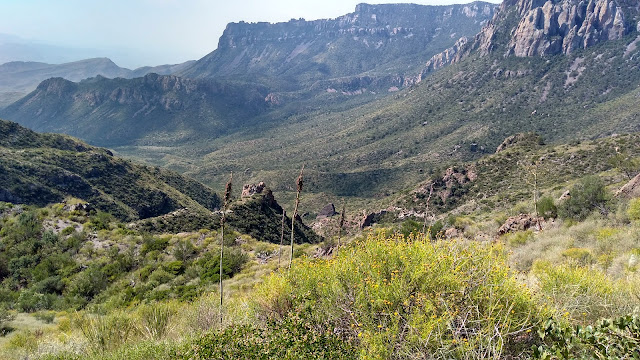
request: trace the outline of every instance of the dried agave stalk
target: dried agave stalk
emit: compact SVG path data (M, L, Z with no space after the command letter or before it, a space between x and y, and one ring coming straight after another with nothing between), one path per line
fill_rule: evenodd
M433 191L434 184L432 182L431 184L429 194L429 195L426 202L426 207L424 217L424 222L422 232L423 236L427 237L427 232L426 234L427 228L427 223L429 216L429 207ZM429 231L431 227L432 226L429 226Z
M219 283L220 305L220 321L221 327L223 320L223 269L224 247L224 234L226 217L226 213L228 205L231 199L232 187L233 173L231 172L230 178L226 185L221 222L220 258L219 265Z
M338 241L336 251L336 256L338 255L339 249L341 245L341 240L342 230L344 225L345 219L345 201L343 200L341 215L340 217L338 227L339 225L338 232Z
M299 176L296 181L297 189L296 199L292 218L291 233L291 251L289 265L289 269L291 268L292 264L294 248L294 244L295 230L294 232L295 221L299 204L299 199L303 186L303 177L304 165L303 165Z
M283 247L284 236L285 220L286 212L283 208L281 227L281 238L279 250L278 263L278 267L280 267L281 260Z

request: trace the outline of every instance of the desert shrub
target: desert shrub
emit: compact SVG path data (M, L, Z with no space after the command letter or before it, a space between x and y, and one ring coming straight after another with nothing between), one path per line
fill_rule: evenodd
M533 231L529 230L525 231L521 231L509 234L507 237L507 240L510 245L515 246L523 245L532 240L533 238Z
M176 313L175 308L168 304L160 303L152 303L141 307L138 311L139 320L138 327L139 331L149 340L158 340L164 338L169 330L170 321L175 314Z
M61 235L64 236L68 236L75 232L75 227L71 226L68 226L61 231Z
M342 337L332 332L321 331L300 317L294 316L277 321L272 321L263 327L252 325L239 325L231 326L225 329L207 334L189 344L181 351L176 351L175 358L180 359L274 359L334 359L338 360L358 358L352 341L343 341Z
M179 275L183 273L185 269L184 263L181 261L173 261L167 263L163 266L167 272L173 275Z
M593 263L594 259L592 252L588 249L582 248L570 248L563 251L562 256L567 259L571 263L581 266L585 266L589 265Z
M82 314L77 316L74 320L76 326L81 332L86 339L89 350L95 353L100 353L118 348L134 336L134 327L132 319L128 314L122 313L114 313L106 316L91 316Z
M371 234L367 239L355 242L340 253L337 258L299 261L288 273L271 275L256 290L254 297L258 311L264 318L279 321L299 314L303 323L322 332L341 334L345 339L356 341L362 358L419 358L426 353L437 358L460 358L477 356L496 357L507 354L519 355L530 348L528 331L548 315L537 305L536 297L509 273L504 252L500 246L473 242L441 241L415 241L399 236L388 238Z
M629 206L627 210L627 214L631 220L640 220L640 198L634 198L636 199L632 199L629 203Z
M51 311L41 311L43 312L38 312L34 314L34 317L39 320L47 324L50 324L54 322L55 318L55 313Z
M107 277L102 270L97 264L92 264L86 269L70 279L67 289L69 295L78 297L88 301L92 299L107 287Z
M102 230L110 230L110 224L113 220L113 216L105 212L99 211L93 216L91 216L87 225L90 228L97 231Z
M242 267L248 260L248 256L240 250L231 248L226 250L225 253L223 263L223 277L226 278L231 277L242 269ZM202 279L208 280L215 282L219 281L219 264L220 254L216 250L215 254L211 252L206 253L203 257L198 260L198 265L201 267L202 271L200 275Z
M639 289L636 284L622 280L612 280L605 274L597 269L569 264L554 265L547 261L536 261L533 266L532 272L537 278L542 292L556 308L560 314L564 314L574 321L583 323L592 322L605 318L623 315L632 312L634 308L640 305L637 295Z
M196 254L196 250L194 246L191 241L187 240L180 240L173 246L173 255L176 259L176 260L184 262L189 260Z
M154 251L162 252L166 249L169 243L169 239L162 237L156 237L149 235L143 235L143 243L141 249L141 253L144 254Z
M540 216L546 219L551 219L557 217L558 210L555 204L553 199L549 197L544 197L539 200L537 205Z
M605 188L604 183L598 176L586 176L570 190L571 197L563 202L558 209L558 213L560 217L568 219L583 220L594 211L597 210L605 215L608 211L608 195Z
M410 219L406 219L408 220L403 221L400 227L400 233L406 237L407 237L412 234L416 235L422 232L423 227L423 223Z

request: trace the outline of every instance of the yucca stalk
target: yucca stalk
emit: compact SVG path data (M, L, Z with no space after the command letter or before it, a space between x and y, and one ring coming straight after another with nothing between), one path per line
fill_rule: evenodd
M341 215L339 220L338 227L338 238L336 252L336 256L338 256L338 254L341 244L341 240L342 230L344 225L345 219L345 201L343 200Z
M425 211L424 218L424 222L422 232L423 236L427 237L427 224L429 216L429 207L433 191L434 184L432 183L430 187L430 190L428 198L427 198ZM429 227L429 232L431 228L431 224Z
M220 321L221 327L223 322L223 270L224 248L224 234L226 217L226 213L228 205L231 199L233 173L231 172L229 181L226 185L221 222L220 260L219 263L219 283L220 305Z
M292 265L294 248L294 241L295 233L294 229L297 212L299 204L300 194L302 190L303 186L303 177L304 165L303 165L299 176L296 181L297 189L296 199L292 218L291 233L291 248L290 259L288 268L290 269Z
M285 220L286 212L283 208L281 227L281 238L279 250L278 263L278 268L280 267L282 254L284 237Z

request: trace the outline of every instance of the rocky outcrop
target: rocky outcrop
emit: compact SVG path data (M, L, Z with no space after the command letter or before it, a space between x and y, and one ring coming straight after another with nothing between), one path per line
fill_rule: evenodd
M264 182L260 182L257 184L245 184L242 191L241 196L242 198L249 197L250 197L256 194L262 194L266 187L266 186Z
M463 37L458 39L454 45L441 53L435 55L425 64L425 69L421 75L422 76L429 72L436 70L456 61L464 54L464 51L469 41L468 37Z
M87 213L92 211L95 210L93 206L89 203L79 203L75 204L66 204L62 207L64 211L73 212L78 211L87 212Z
M532 133L520 133L508 137L497 147L496 152L497 153L501 152L516 145L529 145L534 146L543 144L543 140L538 134Z
M482 55L497 51L503 51L505 55L512 55L521 57L566 54L590 47L605 41L617 40L634 31L640 32L640 24L638 15L640 8L637 2L626 2L614 0L505 0L492 19L473 40L461 39L452 47L432 57L426 64L424 72L432 71L461 60L473 52L477 52Z
M505 222L498 230L498 235L503 235L508 233L527 230L531 228L535 228L544 220L541 218L537 219L533 216L528 214L521 214L517 216L509 217Z
M640 197L640 173L631 180L616 192L615 195L617 197L624 197L629 198Z
M520 0L516 6L523 16L514 32L508 47L508 51L516 56L552 55L561 53L566 54L592 46L603 41L620 39L633 29L626 26L625 21L626 16L622 7L618 6L618 2L614 0L599 0L581 1L571 0L553 1L549 0L545 2L540 1Z
M318 219L323 218L331 217L337 214L335 207L333 203L329 203L321 209L317 216Z
M476 180L478 176L474 168L472 167L465 168L451 167L445 170L444 174L440 177L428 182L417 189L413 194L413 203L419 203L423 200L428 198L430 193L432 198L438 197L444 202L455 193L460 192L460 188Z

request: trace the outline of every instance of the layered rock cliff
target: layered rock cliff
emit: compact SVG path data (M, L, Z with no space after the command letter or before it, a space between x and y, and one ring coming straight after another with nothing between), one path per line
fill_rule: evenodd
M452 47L433 57L427 62L425 72L432 71L448 64L457 62L473 51L485 54L496 51L503 51L505 55L512 55L520 57L567 54L596 45L605 41L618 40L629 34L640 30L639 14L640 10L640 2L629 0L505 0L494 17L471 42L462 38Z
M311 21L300 19L282 23L230 23L218 43L218 48L181 74L192 78L221 77L239 77L253 81L261 81L287 88L309 87L319 81L355 76L377 77L373 80L385 87L404 86L415 81L403 79L408 74L414 76L426 59L454 44L460 36L474 36L493 15L498 5L480 2L470 4L445 6L427 6L410 4L358 5L354 12L337 18ZM395 76L394 82L381 81L380 77Z

